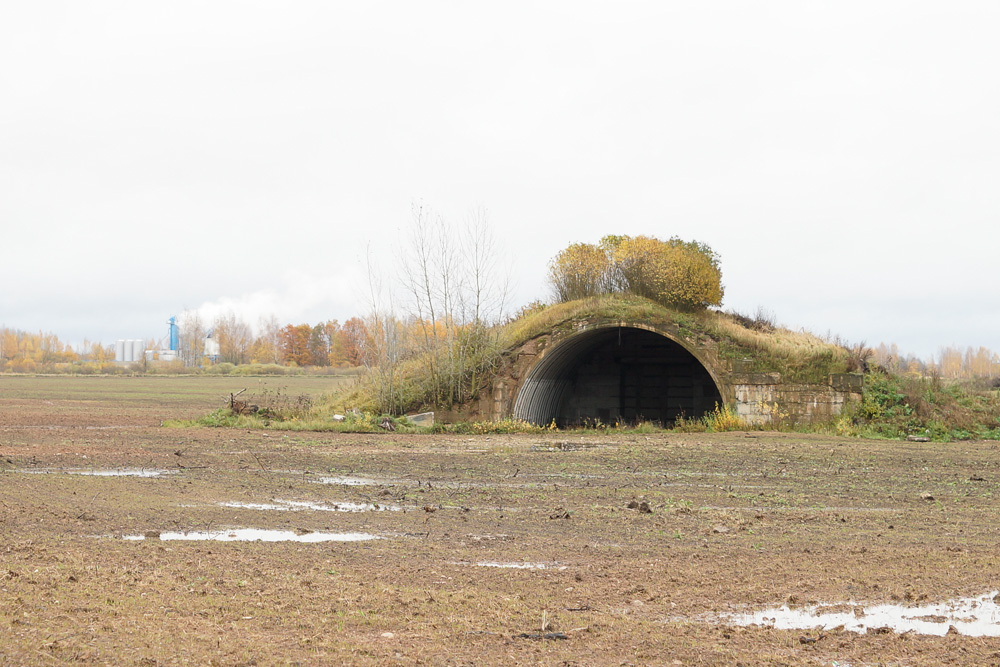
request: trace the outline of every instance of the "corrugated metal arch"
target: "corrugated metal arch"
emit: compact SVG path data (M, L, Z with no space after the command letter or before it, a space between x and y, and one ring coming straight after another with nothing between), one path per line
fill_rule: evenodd
M700 350L695 349L685 340L648 324L619 322L615 323L595 324L582 327L574 334L545 351L526 375L515 400L513 416L518 419L541 425L549 424L557 415L559 408L567 394L572 388L572 383L568 378L569 372L580 357L626 329L645 330L662 336L674 342L690 354L708 373L720 395L725 396L716 370L707 362Z

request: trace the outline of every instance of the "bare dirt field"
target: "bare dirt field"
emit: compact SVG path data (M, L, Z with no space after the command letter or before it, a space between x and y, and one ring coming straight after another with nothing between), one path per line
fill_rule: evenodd
M220 406L220 396L258 381L223 378L43 378L0 376L0 665L176 665L366 664L433 665L1000 665L1000 638L966 634L1000 587L997 495L1000 490L1000 453L996 442L942 444L852 440L787 433L593 435L559 432L538 436L353 435L162 427L165 419L196 417ZM826 629L749 625L739 616L782 607L805 614L819 603L842 615ZM333 387L329 378L274 378L272 386L316 395ZM959 618L927 605L978 596L977 606ZM886 603L912 618L913 628L894 627L871 608ZM979 633L1000 633L1000 619L989 618Z

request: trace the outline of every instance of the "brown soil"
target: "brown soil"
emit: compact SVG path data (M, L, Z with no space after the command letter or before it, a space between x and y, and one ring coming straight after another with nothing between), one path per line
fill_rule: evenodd
M163 428L161 420L207 413L235 383L216 378L0 378L0 665L48 664L229 665L309 664L784 665L877 665L1000 664L1000 641L994 638L830 631L787 631L713 623L716 613L816 602L923 602L977 595L996 589L1000 454L995 443L940 444L850 440L788 433L496 436L353 435ZM372 533L383 539L344 543L185 542L156 540L157 533L240 527ZM401 512L268 511L220 506L222 502L272 503L278 500L396 505ZM159 478L83 476L70 471L119 468L171 470ZM338 476L371 478L368 486L320 482ZM323 379L300 379L295 390L324 392ZM521 568L488 567L480 563L535 565ZM142 542L120 537L148 533Z

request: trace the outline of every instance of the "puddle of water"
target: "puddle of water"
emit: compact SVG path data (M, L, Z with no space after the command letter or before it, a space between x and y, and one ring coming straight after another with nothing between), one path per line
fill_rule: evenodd
M919 634L944 636L952 625L962 635L1000 637L1000 606L994 600L997 590L977 597L964 598L920 606L885 604L865 606L853 603L811 605L798 609L791 609L786 606L750 613L721 615L720 620L742 626L757 625L783 629L827 629L843 626L845 630L860 633L873 629L887 627L898 633L915 632ZM850 607L851 611L835 611L846 607Z
M157 535L153 534L125 535L121 539L135 541L150 539L192 541L248 541L281 542L285 541L310 543L327 542L350 542L380 539L377 535L365 533L339 533L311 532L300 534L294 531L245 528L211 531L173 532L161 532Z
M595 443L583 442L579 443L565 442L557 442L555 443L540 445L533 445L529 447L529 452L564 452L581 451L597 449L606 449L612 446L604 443Z
M115 425L93 426L78 426L52 425L40 424L38 425L10 425L0 428L0 430L46 430L55 431L76 429L93 430L137 430L144 427L138 426Z
M524 482L475 482L444 480L416 480L394 479L382 479L359 477L339 476L335 477L320 477L316 483L350 486L399 486L458 489L489 489L501 487L506 488L527 488L540 486L540 483Z
M454 562L451 564L462 565L472 565L478 567L486 567L508 569L529 569L533 570L552 569L565 570L569 567L555 563L529 562L506 562L486 561L474 562L476 563L464 562Z
M704 505L696 508L700 510L718 511L755 512L769 511L794 513L794 512L815 514L820 513L836 514L841 513L899 513L901 508L880 507L812 506L784 506L762 505L740 506L710 505Z
M152 478L161 477L167 475L176 474L177 471L160 469L131 469L127 468L119 469L23 469L17 470L14 472L29 474L66 474L107 477L133 477Z
M333 477L320 477L317 483L348 486L368 486L391 485L404 485L411 486L416 484L414 482L404 480L388 479L378 479L365 477L345 476L337 476Z
M306 510L344 512L389 511L400 511L401 507L394 505L386 505L371 503L363 503L341 502L325 504L275 499L273 504L244 503L240 502L224 502L218 504L224 507L270 511L295 511Z
M584 480L607 480L611 479L608 475L598 474L568 473L564 472L557 472L555 473L530 473L523 475L526 477L544 479L560 479L573 480L577 479Z

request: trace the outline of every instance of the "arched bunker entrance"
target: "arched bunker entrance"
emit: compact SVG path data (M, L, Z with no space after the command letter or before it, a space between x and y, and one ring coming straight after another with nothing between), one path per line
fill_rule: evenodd
M669 425L679 416L697 419L723 402L718 384L705 366L684 346L661 333L631 326L613 326L583 331L553 347L537 362L524 379L514 406L514 417L541 425L554 421L561 427L599 420L603 423L651 421Z

